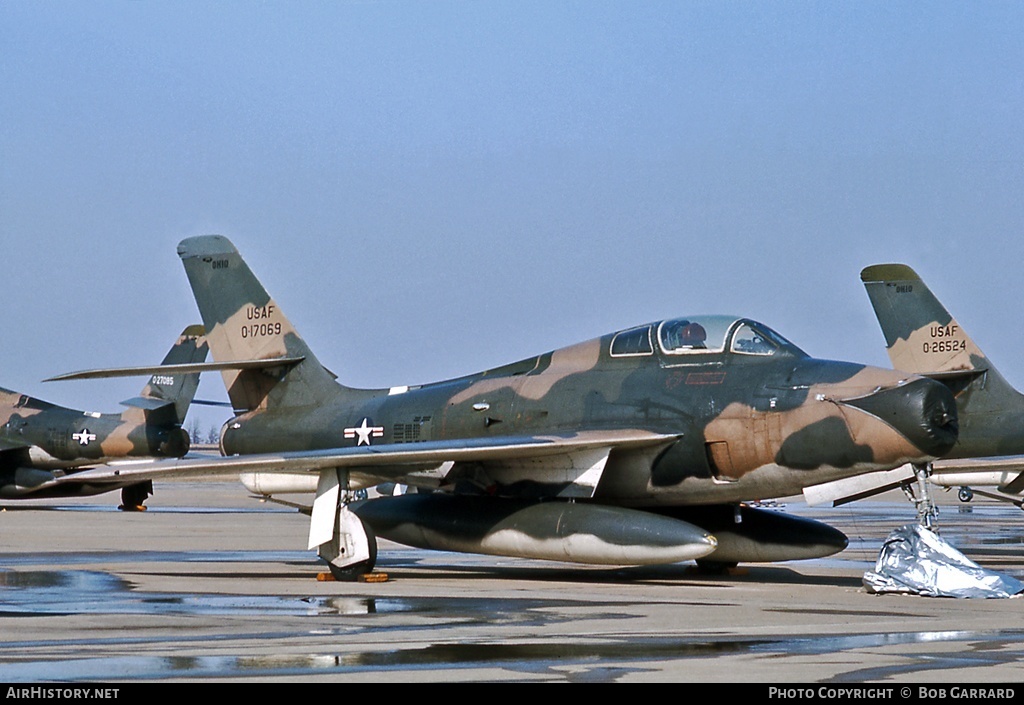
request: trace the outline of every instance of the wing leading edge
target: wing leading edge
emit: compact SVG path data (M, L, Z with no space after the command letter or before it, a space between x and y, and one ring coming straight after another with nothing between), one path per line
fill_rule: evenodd
M278 453L212 457L190 456L180 459L134 460L114 461L58 478L55 483L123 483L127 481L179 479L243 473L318 473L330 470L349 470L352 474L353 489L386 481L395 481L413 473L439 467L447 463L492 463L523 476L541 477L576 489L561 496L592 494L611 450L649 447L674 441L678 436L637 430L609 431L590 431L564 435L523 436L350 447Z

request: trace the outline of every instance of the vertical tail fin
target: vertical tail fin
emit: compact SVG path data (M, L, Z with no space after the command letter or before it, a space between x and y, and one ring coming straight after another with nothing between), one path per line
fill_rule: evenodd
M330 373L322 366L228 239L217 234L184 239L178 244L178 249L207 332L207 337L214 360L218 362L269 359L281 357L304 358L295 366L266 369L224 370L223 376L230 400L237 411L276 406L305 406L323 403L337 393L339 387Z
M154 374L140 393L141 397L173 402L175 407L175 416L179 424L183 422L198 388L200 373L193 373L169 375L163 374ZM205 329L200 325L192 325L185 329L162 361L161 365L203 363L206 359L209 347L205 338Z
M962 372L981 372L992 369L990 362L912 268L902 264L883 264L870 266L861 271L861 276L885 338L888 354L895 369L934 375Z
M960 425L958 443L946 458L976 458L1024 453L1024 397L1001 374L911 268L901 264L883 264L864 268L861 276L886 340L889 355L894 368L935 377L947 385L956 395Z
M976 455L1017 452L1024 448L1024 436L1017 437L1017 421L1010 421L1007 415L1017 418L1024 416L1024 398L999 372L987 357L911 268L901 264L884 264L866 267L860 274L884 335L890 359L895 369L922 374L940 379L957 395L961 426L957 458L974 451Z

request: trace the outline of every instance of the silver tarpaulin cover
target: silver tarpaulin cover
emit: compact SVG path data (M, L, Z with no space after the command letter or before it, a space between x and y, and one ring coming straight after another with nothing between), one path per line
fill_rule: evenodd
M863 583L869 593L896 593L940 597L975 598L1003 598L1015 596L1024 591L1024 583L977 565L933 532L918 525L906 525L892 532L883 545L875 566L875 571L864 573Z

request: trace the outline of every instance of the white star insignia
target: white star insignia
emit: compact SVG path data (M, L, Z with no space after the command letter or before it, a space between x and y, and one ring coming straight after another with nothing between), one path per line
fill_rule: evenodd
M72 434L73 440L78 441L80 445L87 446L92 441L96 440L96 435L89 432L90 431L86 428L79 433Z
M345 438L354 438L358 437L357 446L365 444L369 446L371 437L376 438L383 437L384 430L384 426L369 426L369 418L364 418L360 426L356 427L352 427L344 429L344 434Z

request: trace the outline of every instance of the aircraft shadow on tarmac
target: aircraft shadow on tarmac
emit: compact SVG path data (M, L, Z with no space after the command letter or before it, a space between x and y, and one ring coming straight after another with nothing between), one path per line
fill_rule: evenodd
M454 572L460 580L504 580L585 584L607 584L662 583L680 586L734 585L743 583L819 585L846 588L858 588L862 585L860 577L839 575L808 575L786 566L772 564L735 568L719 573L708 573L691 564L677 564L599 569L582 569L576 566L545 565L514 566L474 565L416 566L406 558L382 559L377 567L395 581L406 579L427 580L451 579ZM871 566L865 564L865 571Z

